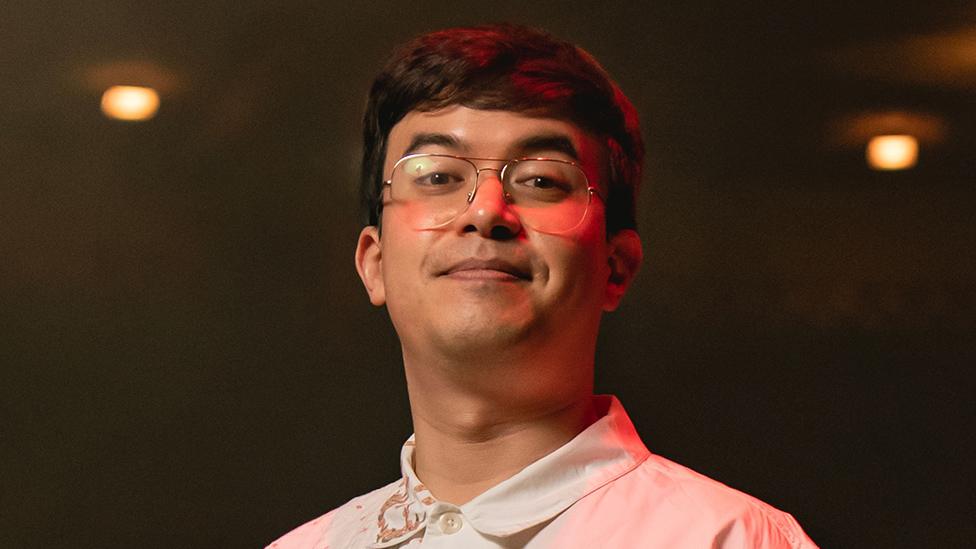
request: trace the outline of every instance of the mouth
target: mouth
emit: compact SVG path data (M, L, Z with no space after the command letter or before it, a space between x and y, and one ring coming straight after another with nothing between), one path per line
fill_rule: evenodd
M531 273L527 270L507 261L498 259L467 259L454 264L439 275L462 280L486 280L509 281L528 281L532 279Z

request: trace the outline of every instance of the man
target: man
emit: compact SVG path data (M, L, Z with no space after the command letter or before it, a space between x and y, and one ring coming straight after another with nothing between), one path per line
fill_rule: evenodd
M595 346L602 314L615 309L638 270L643 253L633 214L643 152L635 110L595 60L579 48L532 29L509 25L444 30L419 37L399 49L376 80L370 93L364 127L363 196L370 218L359 238L355 263L372 304L387 307L400 340L415 434L402 446L402 478L300 527L271 545L276 548L415 547L814 547L791 516L647 451L616 398L592 395Z

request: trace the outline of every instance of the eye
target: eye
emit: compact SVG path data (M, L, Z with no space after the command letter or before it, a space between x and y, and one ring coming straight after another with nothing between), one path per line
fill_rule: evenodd
M521 184L541 190L568 190L568 187L566 183L557 179L543 176L536 176L527 181L521 183Z
M558 194L568 194L572 192L573 188L572 183L566 179L557 176L541 175L529 175L525 177L520 177L513 181L515 187L523 192L535 194L540 194L544 193L551 196Z
M460 179L455 176L447 173L439 172L435 172L424 176L417 179L417 183L422 184L427 184L435 186L441 186L448 185L452 183L455 183Z
M416 192L430 195L437 194L444 194L453 193L465 187L466 181L465 176L460 173L449 171L433 171L422 173L415 173L411 180L411 185Z

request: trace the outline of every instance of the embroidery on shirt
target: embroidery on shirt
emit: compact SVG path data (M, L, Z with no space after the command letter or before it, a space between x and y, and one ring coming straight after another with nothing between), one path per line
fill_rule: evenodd
M429 491L424 484L418 483L414 488L414 492L424 506L428 507L434 504L436 501L432 496Z
M400 486L383 504L380 510L377 523L379 530L376 539L377 543L383 543L401 536L415 529L422 523L426 516L424 512L415 512L411 511L412 502L404 481Z

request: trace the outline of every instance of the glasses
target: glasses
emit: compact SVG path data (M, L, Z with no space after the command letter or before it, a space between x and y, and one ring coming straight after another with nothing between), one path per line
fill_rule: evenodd
M597 188L590 185L584 172L575 162L545 158L502 159L461 157L452 155L423 153L407 155L397 161L390 177L382 185L390 187L390 203L409 206L408 216L416 229L423 230L440 228L450 223L466 210L474 200L479 187L479 176L482 171L495 171L502 185L505 202L516 212L523 224L539 232L554 233L567 232L577 227L584 219L593 195L600 196ZM477 167L476 161L504 163L501 168Z

